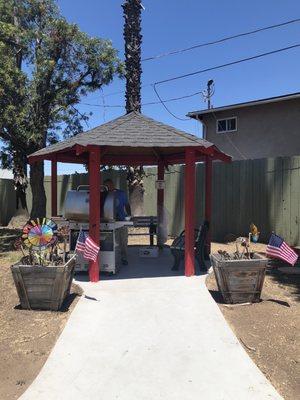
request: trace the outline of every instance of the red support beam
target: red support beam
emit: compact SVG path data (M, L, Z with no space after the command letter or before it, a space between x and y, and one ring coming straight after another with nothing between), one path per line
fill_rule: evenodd
M185 151L185 175L184 179L185 185L184 184L185 200L185 275L190 276L195 274L195 263L194 240L195 216L195 161L196 163L195 150L192 148L187 148Z
M88 157L82 156L78 156L62 155L64 154L60 155L58 153L57 157L57 161L60 162L67 163L84 164L88 163Z
M232 161L232 157L223 153L218 149L214 145L215 151L213 157L213 159L222 161L228 163Z
M81 146L83 145L76 144L75 147L76 152L76 156L78 156L86 152L87 152L87 147L85 146Z
M158 224L159 226L162 222L163 217L164 197L164 189L157 189L157 209ZM164 176L165 164L163 160L159 160L158 164L157 177L158 180L164 180ZM158 246L163 246L163 244L160 239L160 235L157 236ZM159 230L158 228L158 232L159 234Z
M215 146L206 147L202 146L195 146L195 148L196 152L201 154L202 155L206 155L213 156L214 154L214 148Z
M144 156L139 154L125 155L114 155L106 154L100 159L102 160L102 164L109 165L156 165L157 163L157 158L153 155L144 155Z
M213 163L211 158L210 157L206 157L205 168L205 218L209 223L210 224L211 223L212 205L212 173ZM211 233L210 228L209 230L206 241L206 245L207 253L210 254L211 246Z
M99 247L100 245L100 147L94 146L89 147L89 216L89 235ZM91 282L98 282L99 280L100 252L96 261L97 262L90 261L89 268L89 277Z
M51 216L57 216L57 162L56 160L52 160L51 163Z
M166 163L171 164L184 164L185 162L185 153L181 154L175 154L167 156L164 156L164 159ZM205 155L201 154L198 152L196 152L195 161L197 162L201 162L205 161Z
M48 156L28 156L27 159L29 164L31 165L35 163L36 162L42 161L50 159Z

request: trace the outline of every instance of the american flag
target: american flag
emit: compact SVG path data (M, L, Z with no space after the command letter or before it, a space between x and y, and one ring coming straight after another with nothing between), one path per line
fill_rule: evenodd
M97 259L100 247L96 245L96 243L88 236L85 241L85 247L83 255L85 259L91 260L95 262Z
M272 257L281 259L294 266L298 258L298 256L295 251L294 251L286 244L282 238L277 235L273 233L272 234L266 249L266 253L267 255Z
M77 240L76 244L75 251L80 252L84 252L85 249L86 235L84 231L80 230Z

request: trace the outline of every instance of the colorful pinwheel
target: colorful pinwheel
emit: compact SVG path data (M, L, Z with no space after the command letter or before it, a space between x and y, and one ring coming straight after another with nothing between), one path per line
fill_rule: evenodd
M22 239L25 245L30 248L34 250L45 250L48 246L52 245L56 241L57 225L51 220L47 218L42 219L38 218L31 221L24 226L23 231Z

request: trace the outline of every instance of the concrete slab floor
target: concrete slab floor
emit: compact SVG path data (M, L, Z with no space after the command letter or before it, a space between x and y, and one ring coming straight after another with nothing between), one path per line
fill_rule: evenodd
M80 281L85 293L78 303L40 374L20 399L25 400L155 400L159 399L168 400L277 400L282 399L248 356L228 326L223 316L205 286L205 274L188 278L182 275L182 271L176 275L170 271L172 260L167 249L156 259L142 259L138 258L136 249L131 249L128 266L112 279L107 278L96 284Z

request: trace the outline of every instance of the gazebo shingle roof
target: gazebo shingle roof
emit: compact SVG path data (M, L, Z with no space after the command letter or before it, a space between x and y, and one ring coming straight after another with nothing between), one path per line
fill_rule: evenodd
M212 148L221 153L212 143L180 130L168 125L164 124L137 112L132 112L109 122L77 135L71 138L46 147L30 155L30 157L40 157L48 159L55 153L60 153L68 151L77 145L85 147L93 145L105 147L109 149L108 153L113 156L121 154L133 155L142 153L145 155L154 154L152 149L156 148L160 155L168 155L182 152L187 147Z

